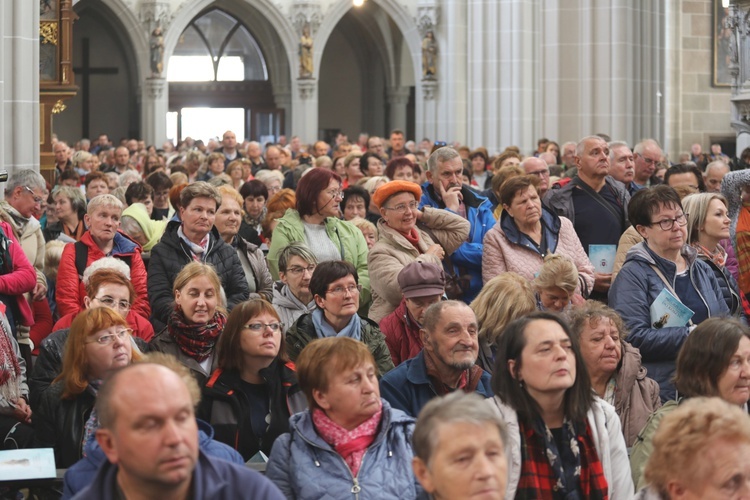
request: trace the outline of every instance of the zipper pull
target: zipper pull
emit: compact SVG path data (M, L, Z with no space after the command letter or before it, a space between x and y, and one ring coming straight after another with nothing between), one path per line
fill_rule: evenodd
M316 459L314 462L316 467L320 467L320 462Z
M359 486L357 478L354 478L353 486L351 489L351 493L356 494L357 494L361 491L361 487Z

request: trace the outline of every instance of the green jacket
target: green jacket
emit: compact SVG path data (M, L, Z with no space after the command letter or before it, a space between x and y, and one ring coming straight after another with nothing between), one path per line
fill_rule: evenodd
M379 329L376 323L364 317L360 317L361 325L361 341L367 345L374 358L380 376L393 369L394 365L384 336ZM286 333L286 347L290 360L295 361L304 347L314 340L318 338L310 313L301 315Z
M642 430L640 432L632 448L630 455L631 474L637 491L645 486L645 479L643 475L644 468L653 450L653 438L663 418L674 410L679 407L679 401L671 400L666 402L663 406L653 413Z
M363 288L360 298L360 305L369 305L371 299L370 279L367 265L368 249L364 236L358 228L351 223L329 216L325 221L326 231L332 242L340 249L341 259L349 262L355 266L358 276L358 282ZM278 224L274 230L267 258L268 265L274 280L279 280L278 255L282 249L291 243L296 242L306 243L304 228L302 220L296 209L288 209L283 217L278 220ZM312 252L316 252L316 248L311 248Z

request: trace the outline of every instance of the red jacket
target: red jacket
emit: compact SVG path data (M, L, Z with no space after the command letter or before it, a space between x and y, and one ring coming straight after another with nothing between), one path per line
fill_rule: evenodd
M13 230L9 224L5 222L0 222L0 228L12 242L9 246L9 253L13 267L12 271L0 276L0 294L16 296L19 311L21 318L14 318L19 324L30 327L34 325L34 320L32 310L23 294L32 291L36 285L36 271L24 253L21 245L15 237Z
M75 263L75 244L69 243L64 248L58 269L56 288L57 311L61 317L72 313L76 314L84 309L83 299L86 295L85 286L79 278ZM140 245L121 232L115 234L113 251L111 255L115 257L131 257L130 274L130 280L136 292L136 299L132 309L145 318L150 317L151 311L148 300L146 268L141 257L141 249ZM88 247L87 267L105 256L93 240L89 231L85 231L80 241Z
M391 354L394 365L397 366L403 362L416 356L421 351L423 346L419 331L419 327L416 322L410 318L406 305L404 298L395 310L380 321L379 326L381 331L385 336L387 345Z
M133 335L142 339L146 342L150 341L154 335L154 329L150 322L131 309L125 319L133 330ZM71 313L61 318L55 324L52 331L57 331L62 329L69 328L73 321L77 315L77 313Z

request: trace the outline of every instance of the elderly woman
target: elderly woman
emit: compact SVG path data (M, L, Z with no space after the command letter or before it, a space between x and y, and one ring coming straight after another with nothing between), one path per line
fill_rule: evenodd
M90 421L97 392L104 378L112 371L127 365L141 357L132 347L130 339L131 331L126 321L118 313L107 307L99 307L82 311L72 323L65 347L62 372L43 395L34 410L35 438L36 448L54 448L56 467L68 468L82 457L82 450L88 434L96 427L95 418Z
M470 305L476 316L479 327L478 337L479 351L477 362L479 366L490 374L494 373L497 343L505 328L513 321L532 313L536 310L536 303L532 287L526 279L516 273L508 272L494 278L487 283Z
M379 187L390 181L386 176L376 176L368 179L363 186L370 196L370 202L367 208L366 214L364 218L374 224L377 224L381 216L379 212L379 208L374 201L374 194Z
M249 288L250 298L262 298L269 301L273 298L273 280L267 266L263 252L260 248L238 235L242 219L242 197L231 186L222 186L217 189L222 198L222 202L216 215L215 224L224 242L236 249Z
M750 399L750 331L735 319L726 319L712 318L699 325L685 341L677 360L674 382L681 400L670 400L654 413L639 434L633 447L630 460L634 482L639 489L644 486L642 474L644 470L644 465L653 451L653 437L663 418L678 407L683 399L698 397L718 397L733 405L744 409Z
M718 282L711 268L697 257L695 249L686 244L687 217L675 189L661 185L638 191L628 203L628 218L645 240L632 247L609 292L609 303L622 317L630 332L629 342L640 350L644 363L650 375L660 386L662 403L673 398L675 391L671 381L674 370L674 361L683 343L693 328L709 317L729 315L729 310L721 294ZM665 297L671 300L675 298L693 312L689 320L679 321L676 316L673 321L664 323L670 316L665 317L663 303ZM661 293L662 300L655 304Z
M0 435L5 436L1 449L31 448L35 429L31 428L32 411L29 405L29 388L27 384L27 373L26 364L16 340L13 335L7 317L4 313L0 313L0 357L3 367L0 385Z
M344 189L342 193L343 196L341 204L341 209L344 220L349 221L355 218L365 218L368 212L368 208L370 205L370 194L364 187L354 185Z
M199 262L191 262L184 267L174 280L174 306L165 328L154 336L149 345L151 350L172 354L183 364L189 368L200 385L204 384L217 365L217 358L215 354L215 347L227 321L220 279L212 266Z
M300 316L287 332L287 347L289 356L294 362L304 347L315 339L330 337L349 337L362 342L368 346L376 361L380 377L394 367L385 339L376 323L361 317L357 313L360 306L360 295L362 288L358 281L358 273L351 263L344 261L329 261L318 264L311 277L309 288L317 308L311 313Z
M260 225L267 212L266 205L269 195L269 191L264 183L256 179L254 179L243 184L239 192L240 196L244 200L242 205L243 211L243 221L255 230L260 234L262 230Z
M284 176L280 170L260 170L255 175L255 179L261 182L266 186L269 197L282 190L284 180Z
M277 437L289 430L289 416L305 409L304 398L297 383L294 364L290 363L286 354L283 326L278 315L270 303L261 299L253 299L237 306L228 317L226 325L217 345L217 367L206 384L197 416L213 425L216 439L233 447L241 453L246 462L260 452L270 456L272 446Z
M450 211L426 207L421 212L418 208L422 192L420 185L407 181L392 181L378 188L373 197L382 217L378 223L379 237L369 254L368 263L372 274L373 292L373 303L368 316L373 320L378 322L397 308L401 302L402 296L397 281L398 275L405 265L415 261L431 263L443 267L443 260L449 257L467 238L471 224L463 217Z
M568 310L579 284L579 275L575 265L570 259L564 256L555 254L548 254L541 268L532 283L536 293L537 309L560 313Z
M229 309L248 298L249 294L247 281L239 258L235 249L224 241L214 225L217 210L223 200L215 188L204 182L196 182L184 188L180 194L180 220L169 221L167 228L159 243L152 249L148 273L148 296L153 309L152 321L156 329L160 329L172 315L173 305L173 285L178 274L186 264L196 261L213 265L222 282L217 288L223 288Z
M145 253L150 256L150 252L153 248L160 240L166 229L167 224L167 220L154 220L150 218L146 207L141 203L134 203L126 208L122 213L121 224L121 231L139 244L143 249L142 257L145 261Z
M363 290L361 302L365 305L370 303L370 282L367 259L368 249L363 235L353 224L340 220L339 204L342 197L341 188L341 178L330 170L314 168L300 179L297 188L296 210L289 209L279 221L274 233L267 260L273 277L278 278L278 255L280 250L293 242L305 242L309 248L314 249L319 262L338 260L348 261L356 268Z
M719 284L722 295L732 316L744 316L739 288L733 276L726 267L727 253L720 242L729 238L731 221L728 215L727 201L722 195L715 193L701 193L687 196L682 200L683 206L688 218L687 231L687 242L697 251L699 259L707 264L712 270Z
M414 181L414 163L409 158L405 157L397 157L390 160L387 164L384 175L390 180Z
M413 455L411 440L415 421L400 410L392 409L387 401L380 398L375 361L366 346L352 339L335 337L323 339L310 344L301 354L296 364L299 384L307 399L309 409L292 416L289 423L290 432L279 437L273 447L266 471L266 476L279 487L286 497L300 500L329 498L345 498L353 495L357 498L415 498L421 493L411 469Z
M84 307L85 287L81 279L86 267L106 256L114 257L126 263L131 269L130 277L138 297L132 308L144 318L150 318L151 308L147 299L147 272L141 256L141 249L138 243L123 233L118 231L123 207L121 202L111 194L104 194L96 197L89 202L87 212L83 219L89 228L81 237L79 242L65 247L59 266L56 293L57 310L61 316L81 311Z
M79 241L85 231L83 220L86 209L86 201L80 189L74 187L64 186L58 186L53 189L51 196L53 201L54 214L57 219L56 222L47 224L43 231L45 241L60 239L66 242L70 242Z
M627 331L621 318L615 311L599 302L590 300L581 307L573 310L569 315L571 330L577 338L595 394L614 406L621 421L627 447L634 445L639 431L643 428L651 414L661 406L658 383L647 377L646 369L642 366L640 352L625 341Z
M225 157L223 153L212 153L207 156L203 167L205 171L200 180L207 182L213 178L223 173L225 169Z
M80 177L82 179L89 173L93 171L94 163L94 155L85 151L80 150L73 154L71 159L71 163L73 168Z
M747 498L750 494L750 421L746 412L716 398L697 398L687 402L664 419L654 438L654 451L649 460L645 474L647 489L641 490L635 498L639 500L664 500L690 498L718 499L723 498Z
M226 169L226 173L232 180L232 186L235 190L239 191L244 183L245 179L243 171L243 161L248 161L244 159L239 159L231 162L227 165Z
M594 286L594 270L579 240L572 223L566 218L559 216L542 204L538 189L538 178L534 176L519 176L508 179L499 190L503 211L495 226L488 232L484 239L484 250L482 260L482 275L485 282L500 274L509 271L516 272L531 281L542 266L547 254L560 254L571 258L577 267L579 275L578 293L586 298Z
M627 451L619 420L613 408L594 395L582 356L574 336L562 318L555 314L535 312L510 324L499 338L495 372L493 376L494 404L508 427L509 442L506 447L509 457L509 470L505 498L550 498L553 490L556 498L591 498L630 499L634 492L629 471Z
M310 281L317 264L317 259L313 252L305 245L301 243L292 243L279 252L279 270L280 280L273 286L273 305L285 326L291 326L302 314L311 313L317 308L310 289Z

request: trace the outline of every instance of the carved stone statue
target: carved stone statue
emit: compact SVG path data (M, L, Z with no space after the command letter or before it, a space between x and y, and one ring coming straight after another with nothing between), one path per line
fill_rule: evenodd
M435 80L437 76L437 44L435 40L433 31L429 30L422 41L422 55L423 79L428 80Z
M163 34L161 29L158 25L151 34L150 45L150 65L153 78L161 76L163 69L163 63L164 45Z
M313 78L313 41L310 35L310 29L308 24L303 28L303 33L300 39L299 49L300 67L300 78Z

